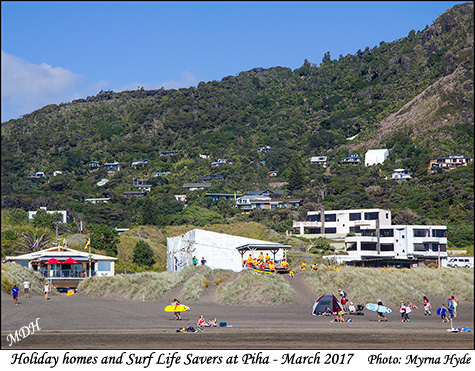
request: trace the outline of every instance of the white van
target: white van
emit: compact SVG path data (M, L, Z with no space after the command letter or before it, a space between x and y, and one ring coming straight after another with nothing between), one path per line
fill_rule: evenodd
M449 257L447 262L447 266L455 268L460 267L473 268L474 266L474 258L472 257Z

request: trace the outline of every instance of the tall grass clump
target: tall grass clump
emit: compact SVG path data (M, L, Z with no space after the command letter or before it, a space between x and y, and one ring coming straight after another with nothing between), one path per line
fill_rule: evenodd
M197 273L187 280L184 284L181 292L181 296L186 300L191 300L198 301L202 292L204 291L205 287L205 282L207 279L204 274Z
M337 272L327 270L311 271L306 273L306 281L317 294L332 293L338 297L338 289L342 289L347 293L350 300L360 303L374 302L379 299L386 303L396 305L401 300L417 302L421 302L424 295L429 297L442 297L454 295L460 301L473 302L474 294L473 288L474 284L473 269L432 269L423 267L411 269L381 268L361 268L344 266Z
M30 293L34 292L43 293L44 285L46 281L44 277L39 274L39 273L15 263L8 262L1 265L1 284L2 290L9 294L14 284L15 285L20 288L20 292L22 292L23 287L23 283L27 278L30 283Z
M245 303L250 304L282 304L290 302L294 300L296 293L284 277L276 275L270 274L257 275L254 271L245 271L238 275L237 279L226 284L221 284L217 290L217 299L218 303L225 304Z
M132 299L157 300L161 298L164 293L169 291L184 281L193 268L189 267L185 267L181 272L146 272L131 274L120 274L109 277L104 276L88 278L79 284L78 289L86 295L98 297L108 297Z

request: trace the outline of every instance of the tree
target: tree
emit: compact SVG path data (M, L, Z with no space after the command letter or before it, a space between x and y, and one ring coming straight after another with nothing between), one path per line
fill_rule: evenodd
M91 232L90 236L91 242L91 247L96 249L105 251L108 255L113 256L117 255L117 245L119 238L117 232L113 229L103 225L96 224L91 226Z
M142 240L141 240L136 243L136 244L134 248L133 255L133 262L139 265L149 266L149 267L153 265L155 262L154 257L154 253L152 249L148 243Z
M288 180L289 184L288 186L291 191L302 188L304 184L302 166L300 155L295 154L289 164L288 176Z
M141 224L144 225L155 225L156 223L156 214L154 205L152 200L150 196L147 195L144 200L143 204L142 205L141 220Z

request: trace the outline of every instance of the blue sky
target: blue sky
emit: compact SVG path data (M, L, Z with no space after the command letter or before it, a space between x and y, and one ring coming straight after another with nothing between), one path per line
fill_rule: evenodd
M45 2L1 1L1 40L2 98L1 121L5 121L33 111L51 103L59 104L97 94L101 89L114 91L133 90L140 86L146 89L194 87L201 81L220 80L224 77L257 67L269 68L279 66L295 69L300 67L306 58L313 63L320 63L325 52L330 51L332 59L337 59L339 55L353 54L359 49L378 46L381 41L389 42L407 36L410 30L421 30L432 24L437 17L461 1L381 2L337 1L224 2Z

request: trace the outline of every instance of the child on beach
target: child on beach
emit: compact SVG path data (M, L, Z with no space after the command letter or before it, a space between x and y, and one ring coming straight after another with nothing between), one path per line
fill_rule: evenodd
M445 304L442 304L440 310L441 319L443 323L449 322L449 319L447 317L447 311L444 305Z
M180 312L174 312L175 320L181 320L181 317ZM171 304L176 306L174 307L176 308L179 304L180 306L180 302L175 298L173 303Z
M430 312L431 307L429 299L425 296L423 297L424 301L424 315L428 315L429 317L431 314L431 310Z
M381 319L385 321L387 321L387 318L385 317L383 313L378 311L377 313L378 317L378 323L379 321L380 323ZM383 304L381 300L382 299L378 299L378 304L377 302L378 307L381 306L383 306Z
M406 322L410 321L410 320L407 314L406 310L406 306L404 302L402 301L401 300L400 304L401 322Z

